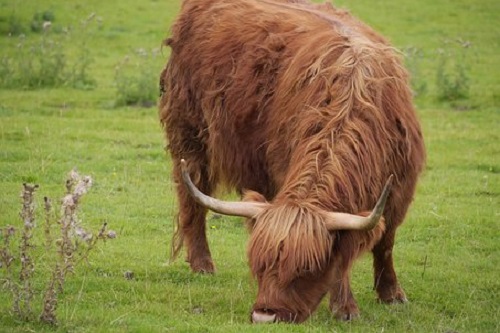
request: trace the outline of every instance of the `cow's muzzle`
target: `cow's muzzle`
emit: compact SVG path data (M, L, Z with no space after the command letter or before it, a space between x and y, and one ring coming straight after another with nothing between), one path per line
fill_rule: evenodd
M252 324L253 323L259 324L262 323L274 323L276 320L276 315L275 313L267 312L253 311L251 317Z

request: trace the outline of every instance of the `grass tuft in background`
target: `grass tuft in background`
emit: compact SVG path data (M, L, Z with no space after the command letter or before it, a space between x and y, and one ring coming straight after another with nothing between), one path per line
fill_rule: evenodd
M161 67L152 66L160 53L159 49L154 49L150 51L140 47L130 54L125 56L123 60L115 67L115 76L114 80L116 87L116 106L133 106L152 107L156 104L159 94L158 78Z
M41 32L29 38L23 34L16 36L10 35L10 44L15 46L1 56L0 65L0 87L7 89L36 89L61 87L65 86L82 89L89 89L95 86L95 80L89 75L89 69L93 61L89 51L87 43L91 35L89 26L94 22L95 14L91 15L81 22L77 29L65 27L60 31L56 31L50 19L54 20L54 14L45 11L41 16L37 12L31 25L34 32ZM77 45L76 50L69 48L75 44Z

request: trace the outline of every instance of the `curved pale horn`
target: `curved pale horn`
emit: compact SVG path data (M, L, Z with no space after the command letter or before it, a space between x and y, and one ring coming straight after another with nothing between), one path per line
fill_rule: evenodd
M372 230L378 223L382 216L387 199L391 189L394 176L392 174L388 179L382 192L375 206L370 215L365 217L352 214L332 212L327 213L328 218L326 224L327 229L331 231L336 230Z
M205 207L217 213L225 215L252 218L258 214L269 205L265 203L249 202L238 202L222 201L204 194L193 184L187 169L187 164L185 160L181 158L181 171L183 180L189 192L196 202Z

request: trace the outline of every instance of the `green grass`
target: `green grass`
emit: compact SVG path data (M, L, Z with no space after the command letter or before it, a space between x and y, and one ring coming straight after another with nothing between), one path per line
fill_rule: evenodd
M332 318L324 302L310 320L301 325L251 326L248 315L258 288L249 273L245 256L246 231L238 218L209 219L209 238L218 273L214 276L194 275L181 258L171 264L168 259L176 203L170 176L170 161L163 149L164 143L155 108L116 107L115 68L125 57L141 47L147 50L159 48L180 5L179 0L147 1L13 1L0 0L0 31L13 20L27 30L34 13L50 10L61 27L76 24L93 12L102 19L102 26L93 32L88 43L94 61L90 70L98 85L90 91L67 88L31 90L0 89L0 227L10 224L19 225L20 194L22 182L33 182L41 185L37 197L40 224L42 220L42 199L45 194L56 201L63 195L65 174L76 165L81 174L92 174L95 184L84 199L80 216L86 225L96 231L104 220L119 236L100 245L90 255L89 262L77 267L76 274L68 276L65 293L61 296L58 311L59 326L52 327L33 322L20 322L10 312L10 294L2 287L3 271L0 271L0 332L261 332L500 332L500 248L499 244L500 192L500 79L498 75L500 46L497 19L500 3L492 0L477 1L457 0L429 1L391 0L375 2L342 0L337 2L386 35L400 48L413 46L424 52L419 79L428 83L428 91L416 100L428 151L428 163L406 223L399 229L395 252L396 267L410 302L404 305L388 306L377 304L372 287L371 257L366 256L356 264L353 273L353 288L362 313L361 318L351 323L339 323ZM443 40L461 38L472 43L469 60L470 98L454 103L438 102L436 96L436 50L444 45ZM42 230L38 231L36 252L40 257L35 278L35 289L43 290L49 267L44 260ZM0 38L0 55L13 51L16 37L6 37L4 33ZM166 47L150 65L159 72L169 55ZM124 279L124 271L134 271L134 280ZM36 39L38 34L26 31L27 40ZM34 304L39 312L41 303L39 294Z

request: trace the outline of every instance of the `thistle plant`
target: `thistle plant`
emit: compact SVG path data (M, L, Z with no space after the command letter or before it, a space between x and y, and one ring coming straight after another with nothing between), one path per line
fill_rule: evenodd
M158 97L158 83L155 75L159 71L158 64L160 49L154 49L150 51L142 48L136 50L131 55L127 55L115 68L115 78L114 78L116 90L116 106L133 106L150 107L155 105Z
M51 218L52 204L50 198L46 197L44 197L44 205L45 217L44 230L45 242L46 240L45 247L46 251L49 251L52 245L51 227Z
M4 286L6 289L11 291L13 300L12 308L14 313L19 316L21 316L21 310L19 304L19 289L17 284L13 282L14 280L13 276L14 276L12 264L14 263L15 258L12 252L11 245L11 239L15 236L16 230L13 226L8 225L2 229L2 233L3 243L0 249L0 268L4 268L5 272Z
M79 206L82 198L90 189L93 183L92 178L88 176L81 177L74 169L69 174L66 183L66 195L63 197L61 205L61 216L59 222L61 237L56 241L58 258L54 266L51 277L44 295L42 312L40 316L40 320L47 323L53 324L57 324L56 313L58 301L58 296L64 292L64 286L67 274L75 272L75 266L80 262L87 259L90 252L99 240L104 240L107 238L114 238L115 234L113 231L106 231L107 223L103 224L96 236L84 229L78 216ZM50 201L45 198L46 208L46 216L50 216ZM87 245L85 251L78 252L81 240ZM48 245L51 239L45 239Z
M32 251L33 245L31 241L33 237L33 231L35 224L35 218L34 213L35 209L34 200L34 192L38 189L38 185L31 185L24 183L21 195L23 206L20 215L23 222L24 223L21 236L20 251L21 270L20 271L19 279L22 284L21 292L18 296L20 304L19 309L19 315L25 318L29 318L32 313L32 307L31 302L33 298L32 278L35 270L35 265L32 256Z
M43 232L45 240L44 244L46 253L54 252L54 256L47 255L43 258L55 257L54 262L47 265L52 267L48 280L43 284L47 286L43 292L42 309L38 320L50 324L57 324L56 312L59 298L64 292L64 286L68 273L75 273L75 267L82 261L87 260L89 254L99 241L115 238L117 233L107 229L107 223L104 223L95 235L84 228L82 223L78 216L79 208L82 198L90 189L92 185L92 178L88 176L81 176L73 169L69 174L66 184L66 193L61 201L60 216L55 223L54 218L52 203L48 197L44 197L44 217ZM23 225L19 242L19 259L14 255L13 246L17 232L13 226L6 226L1 230L2 242L0 249L0 266L5 272L4 286L11 291L13 302L12 308L14 315L24 321L33 321L33 305L34 295L38 294L34 287L36 263L40 258L35 256L35 242L34 244L36 226L35 219L35 204L34 195L39 185L23 184L23 189L21 194L22 202L22 209L20 215ZM60 234L54 242L53 228L58 223ZM17 279L16 268L19 272Z

